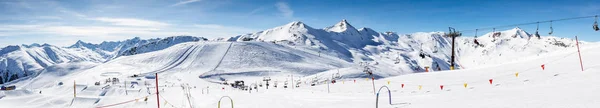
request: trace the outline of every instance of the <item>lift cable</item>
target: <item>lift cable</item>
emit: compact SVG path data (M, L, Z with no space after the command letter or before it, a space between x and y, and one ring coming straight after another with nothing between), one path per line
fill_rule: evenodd
M553 20L541 21L525 23L515 24L499 26L483 28L471 29L459 31L457 32L469 32L481 30L486 30L493 29L495 31L496 28L514 27L516 26L529 25L542 23L546 23L550 22L550 23L558 21L573 20L577 19L592 18L597 17L597 15L594 15L590 16L586 16L578 17L566 18ZM549 33L550 34L553 32ZM551 28L552 30L552 27Z

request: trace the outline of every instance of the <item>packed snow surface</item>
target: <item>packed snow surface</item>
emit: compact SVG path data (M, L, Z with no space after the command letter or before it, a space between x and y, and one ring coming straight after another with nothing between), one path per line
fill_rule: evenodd
M128 77L134 74L158 71L160 98L161 107L217 107L221 96L228 96L234 100L232 104L226 97L220 102L222 107L230 107L233 103L237 107L264 108L279 108L283 107L300 108L312 107L327 108L355 108L374 107L376 96L373 92L371 79L347 79L339 80L334 84L325 84L325 79L315 86L310 86L310 82L314 76L302 76L303 72L297 72L296 66L312 67L316 70L333 69L341 67L329 60L302 62L304 58L316 57L309 54L281 54L282 58L295 58L285 60L298 60L299 65L289 66L282 66L276 62L284 61L277 58L271 58L273 63L247 64L243 66L231 68L220 68L224 65L234 65L236 64L202 65L196 62L220 62L221 60L267 62L241 58L236 54L249 54L232 52L225 54L209 54L203 55L204 51L215 53L231 48L264 47L265 43L252 42L244 43L218 42L196 42L177 45L164 50L120 58L110 62L89 68L90 63L75 63L71 65L57 65L52 70L57 72L45 72L41 74L48 74L31 81L25 81L15 84L24 88L15 90L0 92L0 105L12 107L98 107L115 104L122 103L111 107L143 108L156 107L156 100L154 80L146 77ZM374 80L377 89L382 86L390 87L391 102L390 106L387 89L382 89L379 94L379 107L385 108L400 107L428 108L441 107L486 107L491 108L518 107L543 107L547 108L578 107L599 107L600 103L596 98L600 96L595 90L600 89L595 83L599 82L600 73L598 71L600 58L593 56L600 54L600 46L582 47L581 53L583 57L584 71L580 69L577 50L572 48L562 52L558 52L517 62L477 68L411 74ZM198 78L204 75L217 74L217 70L224 72L233 72L237 70L268 71L252 68L254 64L274 68L288 68L296 74L285 74L273 72L271 86L266 90L262 76L253 76L251 72L239 72L235 74L221 73L225 76L246 76L237 78L245 80L247 84L263 84L258 90L244 91L215 83L210 80ZM106 78L118 77L121 82L113 84L104 82ZM340 68L339 73L350 73L357 70L352 68ZM291 81L300 79L300 87L291 88ZM283 89L284 81L290 81L290 87ZM72 67L87 67L87 69L62 69ZM284 47L279 50L293 51L293 49ZM278 88L273 87L273 81L278 81ZM256 52L258 54L277 54L269 51L265 53ZM73 98L73 86L78 96ZM172 52L176 49L186 49L179 52ZM101 82L100 86L93 84L97 81ZM171 57L164 57L167 51ZM137 85L131 86L132 82L137 82ZM546 66L543 70L540 65ZM180 58L174 60L169 58ZM493 80L491 85L489 79Z

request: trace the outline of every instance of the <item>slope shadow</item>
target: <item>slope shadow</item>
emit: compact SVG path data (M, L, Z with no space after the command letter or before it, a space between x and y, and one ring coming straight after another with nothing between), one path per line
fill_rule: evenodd
M396 103L390 104L395 107L395 108L406 107L410 105L411 105L411 103L405 102L403 103Z
M282 71L248 71L244 72L240 72L224 73L214 73L216 74L202 75L198 77L201 78L209 78L216 77L224 75L228 76L230 75L234 75L251 76L262 76L269 75L269 73L279 73Z

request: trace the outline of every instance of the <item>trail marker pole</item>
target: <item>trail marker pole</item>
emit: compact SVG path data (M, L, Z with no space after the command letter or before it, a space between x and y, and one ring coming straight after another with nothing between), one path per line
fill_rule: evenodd
M373 90L374 94L376 94L375 89L374 80L374 76L372 74L372 82Z
M158 81L158 73L155 73L156 88L157 102L157 108L160 108L159 91L159 89L158 86L159 88Z
M580 52L579 41L578 43L578 38L579 37L575 36L576 40L576 45L577 45L579 57L580 61L581 71L585 71L584 70L582 63L582 60Z
M73 88L74 92L73 90L74 94L74 99L76 96L76 81L74 80Z
M328 89L328 93L330 93L330 89L329 84L330 83L329 80L326 80L327 85Z

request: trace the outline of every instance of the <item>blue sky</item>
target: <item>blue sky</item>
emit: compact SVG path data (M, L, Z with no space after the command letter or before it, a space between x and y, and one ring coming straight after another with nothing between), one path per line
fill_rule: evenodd
M446 31L448 26L463 30L504 25L600 14L600 0L565 0L561 1L551 0L406 0L281 0L90 0L62 0L58 1L26 0L0 0L0 47L8 45L39 43L47 43L60 46L68 46L79 40L95 43L127 39L135 37L149 38L164 37L178 35L191 35L211 38L226 37L263 30L286 24L292 21L301 21L314 28L322 28L333 25L343 19L347 19L355 28L368 27L380 32L393 31L401 34L417 32ZM600 32L594 32L591 27L594 18L556 22L553 23L555 36L564 37L572 37L577 35L584 41L600 41ZM546 34L549 30L549 23L540 24L540 32ZM531 33L535 33L535 25L519 26ZM474 32L466 32L464 36L473 36ZM514 28L497 28L503 30ZM480 31L480 34L491 31Z

